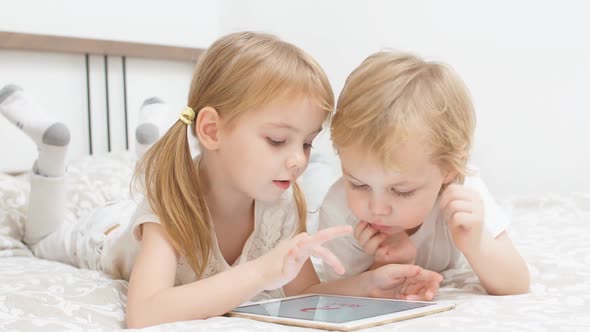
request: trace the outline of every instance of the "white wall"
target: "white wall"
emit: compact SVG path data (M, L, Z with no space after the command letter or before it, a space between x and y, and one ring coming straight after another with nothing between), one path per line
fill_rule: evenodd
M477 110L478 123L473 160L480 168L492 191L500 196L521 194L562 193L590 190L590 129L590 100L587 96L590 91L590 21L587 16L590 6L582 1L434 1L321 1L305 0L285 2L268 0L250 1L223 0L219 8L221 34L247 29L274 33L306 50L317 59L327 72L337 95L346 77L366 56L383 48L390 48L414 52L427 58L445 61L456 69L470 87ZM331 145L325 140L320 148L327 150Z
M581 1L540 2L507 0L491 2L417 0L413 1L339 1L335 0L259 1L214 0L122 1L81 2L72 0L35 1L21 0L1 3L0 30L42 33L205 47L222 34L247 29L274 33L308 51L325 69L338 95L346 77L367 55L383 48L391 48L415 52L427 58L448 62L457 70L470 87L478 113L478 126L473 158L494 193L499 195L557 193L589 190L590 177L585 171L590 169L590 131L586 128L590 122L590 100L583 95L588 92L590 72L590 22L586 16L590 7ZM39 58L25 52L0 51L0 86L18 79L25 80L24 85L54 109L66 104L68 109L61 112L84 120L85 96L70 93L85 93L84 73L78 70L84 59L70 55L49 55ZM185 102L191 64L171 64L129 59L130 79L135 82L129 93L129 108L131 118L142 100L153 95L161 95L177 108ZM15 61L31 61L32 67L24 71L14 66ZM0 121L0 140L11 138L6 125ZM318 146L321 151L329 151L331 147L326 134ZM47 84L63 88L47 93ZM73 128L80 136L85 134L84 128ZM33 159L34 151L32 144L28 148ZM336 169L338 159L333 155L332 160ZM18 165L30 165L28 160Z
M205 47L218 37L218 6L214 0L169 0L165 1L147 0L128 0L124 1L114 0L89 1L61 0L42 1L36 0L22 0L14 1L2 0L0 8L0 31L12 31L56 35L164 44L179 46Z

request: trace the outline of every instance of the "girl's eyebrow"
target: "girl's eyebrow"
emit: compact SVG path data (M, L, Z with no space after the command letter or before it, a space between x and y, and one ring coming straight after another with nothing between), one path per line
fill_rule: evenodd
M279 123L269 123L269 126L287 129L298 133L300 130L287 123L281 122L277 122ZM316 134L322 131L323 128L321 126L320 128L310 134Z

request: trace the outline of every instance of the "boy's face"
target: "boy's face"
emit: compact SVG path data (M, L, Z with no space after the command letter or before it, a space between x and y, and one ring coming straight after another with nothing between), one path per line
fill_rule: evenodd
M339 153L342 165L343 175L345 179L348 205L356 217L371 224L376 230L389 235L404 231L412 230L421 225L429 215L436 201L442 185L451 181L454 177L455 173L444 172L439 166L432 162L429 151L416 142L407 142L395 149L393 157L400 170L384 169L376 159L366 154L362 148L355 146L339 149Z

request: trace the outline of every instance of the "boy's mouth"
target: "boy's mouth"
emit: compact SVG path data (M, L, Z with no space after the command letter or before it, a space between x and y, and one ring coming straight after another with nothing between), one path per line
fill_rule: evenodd
M392 235L396 233L405 231L405 229L398 226L392 225L390 226L379 223L375 223L369 222L370 226L374 229L381 233Z
M290 187L291 181L287 180L274 180L273 183L280 188L280 189L285 190Z
M383 225L379 224L375 224L371 223L371 227L372 227L380 232L385 232L385 233L393 228L392 226Z

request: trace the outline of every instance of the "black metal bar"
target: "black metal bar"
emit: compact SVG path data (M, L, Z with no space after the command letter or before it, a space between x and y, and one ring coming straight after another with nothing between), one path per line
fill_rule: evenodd
M88 134L89 154L92 155L93 153L92 130L91 107L90 81L89 66L89 55L87 52L85 55L86 75L87 103L88 126Z
M107 140L108 152L111 152L111 141L110 120L110 116L109 95L109 90L108 69L108 55L104 54L104 67L105 79L105 83L106 109L106 113L107 135Z
M125 131L125 136L126 150L129 150L129 146L128 127L128 117L127 96L127 91L126 70L126 58L124 55L122 58L123 85L124 109Z

